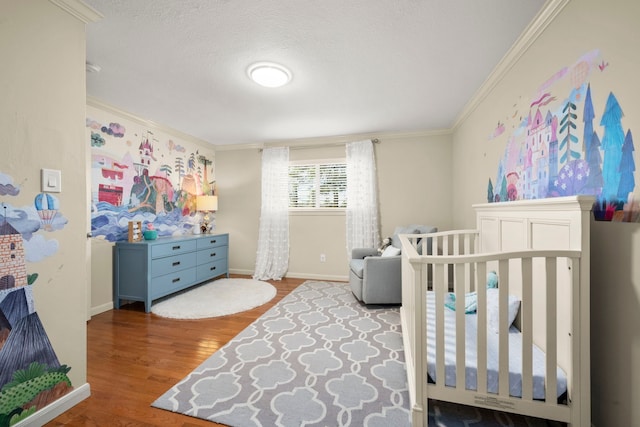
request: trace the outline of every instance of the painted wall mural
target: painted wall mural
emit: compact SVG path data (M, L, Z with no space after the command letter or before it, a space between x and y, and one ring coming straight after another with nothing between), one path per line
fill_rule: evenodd
M634 199L635 179L634 143L631 129L625 129L623 109L614 93L609 92L603 105L595 105L592 98L596 91L605 89L593 87L590 82L592 74L607 72L609 63L602 60L598 49L584 55L573 65L561 69L539 87L538 92L527 102L521 99L514 104L512 113L500 120L488 139L496 138L508 131L510 132L504 154L499 164L495 180L489 179L487 191L487 202L507 201L575 195L595 195L594 215L597 220L640 222L640 200Z
M91 155L91 179L92 201L91 220L93 237L102 238L113 242L127 239L129 221L141 221L145 229L150 223L160 236L190 234L201 223L202 214L196 211L196 195L216 193L215 185L213 153L206 153L194 144L178 141L160 131L151 130L137 124L117 122L96 108L91 114L100 115L108 119L101 121L96 118L87 118L86 125L90 133Z
M15 184L12 177L0 172L0 197L2 201L0 215L0 427L13 425L22 420L71 391L73 387L67 375L71 368L60 364L37 313L32 290L39 275L35 272L28 273L26 262L38 262L58 251L57 240L48 239L42 234L61 230L68 222L61 212L59 200L49 192L35 195L33 205L15 208L4 199L20 195L20 186Z

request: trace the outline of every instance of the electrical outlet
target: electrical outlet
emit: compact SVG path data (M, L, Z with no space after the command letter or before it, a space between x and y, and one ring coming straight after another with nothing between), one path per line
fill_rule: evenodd
M323 252L321 255L320 253L320 262L326 262L326 256Z

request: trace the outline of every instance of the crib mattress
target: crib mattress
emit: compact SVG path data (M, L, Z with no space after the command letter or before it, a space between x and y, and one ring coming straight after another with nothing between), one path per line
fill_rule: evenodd
M516 397L522 397L522 335L518 329L512 326L509 330L509 395ZM477 390L477 314L466 314L465 341L466 368L465 373L465 387L469 390ZM445 385L455 387L456 383L456 357L455 353L456 341L455 319L456 313L445 307ZM436 338L435 305L435 296L434 292L427 292L427 370L431 379L436 383L436 358L435 346ZM498 351L499 345L498 334L487 331L487 392L492 393L498 393L499 375L499 364ZM532 349L533 355L533 398L541 400L545 399L545 387L544 382L546 362L544 352L534 344ZM566 393L567 383L566 373L558 366L557 373L557 398Z

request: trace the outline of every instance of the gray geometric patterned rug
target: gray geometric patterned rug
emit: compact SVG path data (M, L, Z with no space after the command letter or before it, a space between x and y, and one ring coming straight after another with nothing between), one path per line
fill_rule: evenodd
M364 307L353 296L347 283L307 281L293 291L153 403L155 407L235 427L300 426L329 426L406 427L410 426L409 405L398 307ZM429 401L429 424L437 426L546 426L544 421L440 402Z

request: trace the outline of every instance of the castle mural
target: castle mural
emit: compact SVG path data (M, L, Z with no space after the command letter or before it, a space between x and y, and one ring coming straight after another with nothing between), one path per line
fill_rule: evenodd
M0 427L14 425L72 390L72 384L67 374L71 368L60 364L38 315L35 309L32 286L38 277L37 273L27 273L26 262L30 260L36 262L58 251L57 241L44 239L42 232L51 232L62 229L67 221L59 211L59 202L52 194L42 193L35 196L33 206L15 208L5 201L5 197L17 196L21 191L10 176L0 173L0 195L3 199L0 217Z
M604 105L594 105L593 98L595 88L591 88L590 77L594 72L604 73L609 64L600 59L600 54L597 50L585 54L573 66L563 68L541 85L538 92L524 108L516 102L513 114L505 119L512 124L504 154L499 163L495 180L489 179L487 197L488 202L507 201L586 194L596 196L594 214L597 220L632 221L640 221L640 208L634 199L635 179L634 143L631 129L624 130L622 106L613 92L609 92ZM498 137L507 131L506 122L499 122L489 139Z
M92 209L91 213L92 236L110 241L127 240L128 221L139 221L146 225L151 223L160 236L189 234L200 224L202 215L196 211L196 195L212 194L216 191L213 169L213 153L186 141L178 141L161 131L149 129L132 122L116 121L106 113L88 106L88 113L92 114L94 118L87 118L86 123L90 136L92 161L91 168Z

